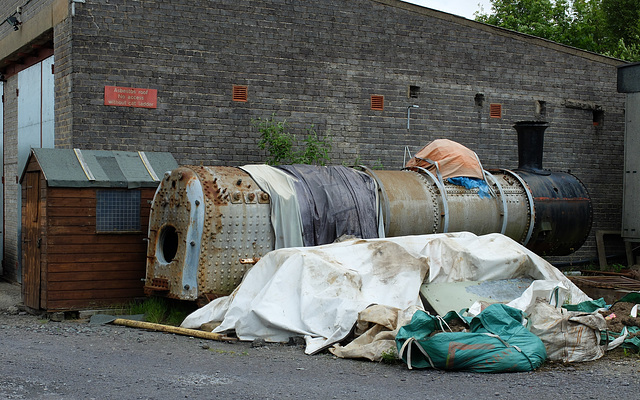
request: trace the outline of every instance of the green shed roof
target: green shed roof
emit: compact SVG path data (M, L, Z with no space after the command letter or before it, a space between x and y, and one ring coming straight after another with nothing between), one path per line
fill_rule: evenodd
M175 169L178 165L173 156L167 152L141 152L65 149L36 148L32 150L30 157L35 157L42 170L48 185L52 187L116 187L125 188L148 187L157 187L165 172Z

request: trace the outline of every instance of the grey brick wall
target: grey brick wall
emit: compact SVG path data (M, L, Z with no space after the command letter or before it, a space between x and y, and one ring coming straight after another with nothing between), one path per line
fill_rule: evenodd
M17 76L4 83L3 104L4 110L4 165L3 169L4 183L4 242L3 275L11 280L19 279L20 275L18 260L18 219L20 215L18 208L18 197L21 193L21 187L16 183L17 169L17 150L18 146L16 133L18 124L17 117L17 99L16 92L18 80Z
M54 72L55 80L54 84L55 100L55 146L62 148L72 148L73 127L72 114L72 75L73 71L72 58L72 53L71 20L67 19L54 27Z
M55 27L56 77L56 146L93 149L171 151L180 164L231 165L262 162L265 156L257 147L258 135L250 120L271 115L287 120L293 132L302 133L313 123L321 135L330 135L333 142L332 162L380 163L387 169L401 168L405 145L413 152L435 138L449 138L476 150L486 168L517 166L516 136L512 126L516 121L542 119L551 123L546 135L544 168L559 171L570 170L583 181L594 198L594 229L619 229L621 221L623 118L624 97L616 92L616 61L392 0L318 0L311 2L287 0L220 0L212 2L98 0L76 5L76 16ZM103 106L105 85L158 89L158 109L147 109ZM604 124L594 128L592 110L575 108L575 104L598 104L604 111ZM595 256L593 236L579 252L561 260L575 260ZM247 103L231 101L233 84L249 86ZM385 111L370 110L370 95L384 95ZM498 119L489 117L489 104L501 103L504 117ZM419 98L408 98L409 85L420 86ZM420 105L411 112L411 130L406 129L407 106ZM536 101L546 104L546 115L536 114ZM485 97L481 107L474 101L478 93Z

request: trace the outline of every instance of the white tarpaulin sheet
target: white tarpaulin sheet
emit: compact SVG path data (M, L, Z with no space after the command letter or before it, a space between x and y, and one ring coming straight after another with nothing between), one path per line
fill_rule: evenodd
M479 236L464 232L455 233L362 240L355 240L315 247L281 249L270 252L248 272L240 286L229 296L217 299L187 317L181 326L188 328L199 328L202 324L213 321L223 321L213 332L234 331L241 340L252 340L259 338L275 342L286 341L293 336L304 336L307 343L306 354L312 354L345 338L356 322L360 311L373 304L379 304L403 310L411 306L421 306L419 292L422 282L447 282L467 280L475 281L505 279L526 276L536 279L561 282L569 291L572 304L590 299L558 270L541 258L508 237L498 234Z
M249 174L263 191L269 194L271 201L271 222L274 230L275 248L278 249L282 248L303 246L302 220L296 195L295 186L296 178L279 169L266 165L245 165L240 168Z

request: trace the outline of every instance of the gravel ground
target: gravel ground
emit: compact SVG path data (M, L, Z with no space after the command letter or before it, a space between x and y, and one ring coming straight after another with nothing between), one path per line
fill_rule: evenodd
M19 291L19 287L0 283L0 399L156 399L201 398L276 399L293 398L320 399L381 399L398 398L445 399L458 398L493 399L499 398L572 399L636 399L640 388L640 359L637 355L626 356L618 352L595 362L567 365L547 363L537 371L526 373L484 374L427 370L408 370L403 363L388 364L339 359L328 353L311 356L305 355L301 346L277 344L256 347L244 342L226 343L111 325L94 325L85 320L68 320L57 322L20 312L11 301L4 301L8 291Z

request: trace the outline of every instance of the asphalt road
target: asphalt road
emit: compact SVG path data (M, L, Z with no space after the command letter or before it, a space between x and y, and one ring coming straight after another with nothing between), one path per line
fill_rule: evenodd
M328 353L311 356L305 355L302 347L280 344L252 347L251 343L225 343L113 325L95 325L83 320L55 322L31 315L15 315L16 309L4 307L0 301L0 399L9 399L323 399L453 399L462 398L485 399L636 399L640 390L640 360L639 356L609 355L595 362L568 365L546 364L537 371L525 373L484 374L430 370L408 370L403 363L390 364L339 359Z

